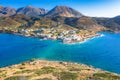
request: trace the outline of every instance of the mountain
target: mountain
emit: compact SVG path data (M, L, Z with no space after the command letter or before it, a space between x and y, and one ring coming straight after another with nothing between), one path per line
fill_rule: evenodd
M8 17L10 16L4 17L0 17L0 28L13 28L20 27L22 25L27 25L28 23L29 21L30 23L31 18L29 16L21 15L14 15L12 16Z
M74 27L78 29L85 30L93 30L91 31L95 30L93 31L99 31L103 29L105 29L104 26L101 25L95 22L92 18L88 17L81 17L79 18L66 18L65 21L66 24Z
M28 6L20 8L16 10L16 9L10 7L6 7L0 6L0 27L12 27L14 26L18 27L22 25L22 26L26 27L30 27L34 25L41 26L49 26L54 27L52 26L57 26L58 24L62 26L68 26L79 29L88 30L95 30L99 31L99 29L106 28L111 31L116 32L120 32L120 16L117 16L112 18L96 17L89 17L85 16L79 12L69 7L65 6L57 6L48 12L46 12L48 11L42 8L35 8L31 6ZM37 24L38 22L39 24L39 25ZM7 23L9 24L6 24Z
M66 6L56 6L56 7L49 11L46 15L46 17L57 16L70 17L79 17L84 16L79 12L78 11Z
M42 8L35 8L31 6L28 6L20 8L17 10L17 14L22 14L32 16L36 16L43 15L47 13L47 10L46 10Z
M0 6L0 16L4 17L9 16L16 14L16 10L15 9L10 7L6 7Z
M85 30L92 30L98 31L105 28L105 27L99 24L90 17L82 16L84 17L67 17L57 16L55 17L51 17L51 21L52 20L61 24L65 24L78 29ZM97 30L95 30L95 29L96 29Z
M120 16L115 16L117 17L109 18L93 18L93 20L96 20L94 21L100 25L104 26L114 32L120 32Z

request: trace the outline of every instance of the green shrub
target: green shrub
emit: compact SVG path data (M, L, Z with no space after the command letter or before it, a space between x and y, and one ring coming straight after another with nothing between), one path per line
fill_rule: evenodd
M50 78L44 78L42 79L35 79L38 80L53 80Z
M18 71L13 74L16 74L26 73L30 73L34 71L32 70L21 70L23 71Z
M52 70L56 68L52 67L49 66L47 67L40 68L43 69L48 70Z
M25 67L20 67L20 69L25 69Z
M79 68L75 68L73 67L68 70L73 71L81 71L81 69Z
M14 76L10 77L5 79L6 80L29 80L29 77L25 76Z
M96 73L92 76L95 78L103 80L120 80L120 76L106 72L104 73Z
M77 80L78 77L77 73L64 72L60 72L59 76L57 77L61 80Z
M4 72L6 70L0 70L0 73Z
M0 74L0 77L6 77L6 74L4 73L2 74Z
M25 65L25 63L20 64L23 65Z
M41 70L36 70L36 72L34 72L38 75L47 74L54 72L54 69L56 68L50 67L45 67L41 68Z
M37 59L33 58L29 61L32 62L36 60Z

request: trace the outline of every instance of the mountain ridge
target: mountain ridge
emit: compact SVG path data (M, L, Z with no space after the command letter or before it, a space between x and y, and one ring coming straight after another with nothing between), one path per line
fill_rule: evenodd
M76 10L70 7L66 6L57 6L50 10L49 11L43 8L37 8L30 5L23 7L17 9L13 8L0 6L0 9L2 11L5 12L5 10L2 10L1 8L3 8L14 9L14 13L7 15L5 16L11 16L17 14L22 14L30 16L42 16L40 15L44 16L42 15L46 16L50 16L48 17L52 16L56 16L71 17L80 17L85 16L83 14ZM2 13L3 12L0 12L0 16L3 16ZM9 11L7 12L6 10L7 13L9 13Z
M111 31L116 32L120 32L120 16L117 16L112 18L96 17L91 17L85 16L81 13L72 8L65 6L57 6L52 9L53 10L47 11L46 9L42 8L36 8L32 6L26 6L21 8L15 9L16 8L6 7L0 6L0 17L5 17L6 17L4 21L3 18L0 19L2 19L0 23L2 24L0 24L2 27L7 25L8 26L10 26L6 24L4 23L9 23L11 25L16 23L20 23L21 24L25 23L29 24L28 23L32 24L36 21L34 20L37 19L41 21L42 21L47 18L48 21L51 21L51 25L53 23L55 23L54 26L58 24L56 23L59 23L63 25L65 24L66 25L72 26L72 27L80 29L93 29L97 27L104 27ZM25 15L28 17L33 17L33 15L35 19L28 20L28 22L24 20L26 18L22 17ZM12 18L12 16L15 16L15 18ZM8 22L7 19L12 21L10 21ZM48 22L47 25L48 23L50 27L50 25ZM38 18L41 17L43 18ZM44 21L43 23L45 23Z
M38 16L46 14L47 12L45 9L41 8L36 8L29 5L29 6L24 7L17 9L16 13L18 14L22 14L32 16Z
M16 9L11 7L6 7L0 6L0 16L4 17L8 16L12 16L12 15L16 14Z

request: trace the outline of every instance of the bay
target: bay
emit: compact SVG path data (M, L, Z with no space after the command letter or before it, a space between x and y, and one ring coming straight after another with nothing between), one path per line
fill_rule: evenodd
M83 43L69 44L62 44L62 43L58 41L48 40L41 40L37 38L31 38L19 36L11 34L0 34L0 67L10 66L11 65L16 64L32 59L32 58L49 60L60 61L65 61L81 63L89 65L91 65L96 68L100 68L101 69L106 70L120 74L120 34L109 33L105 32L103 32L99 33L104 35L104 36L91 39Z

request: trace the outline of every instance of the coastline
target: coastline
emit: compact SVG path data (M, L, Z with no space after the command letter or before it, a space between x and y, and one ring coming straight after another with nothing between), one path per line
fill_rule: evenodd
M65 44L71 44L85 41L90 38L97 37L95 36L99 36L101 35L96 33L100 31L98 30L99 31L84 30L80 30L72 29L68 30L63 28L64 29L58 28L45 28L35 29L29 28L31 29L22 29L19 31L10 30L10 31L6 29L7 30L1 30L0 33L4 33L13 34L21 36L29 37L38 38L44 40L58 40Z
M80 44L81 44L93 39L105 36L106 35L100 34L98 34L90 38L87 38L82 41L74 42L70 43L66 43L69 45Z
M51 80L60 80L58 79L62 80L63 78L63 74L66 73L68 73L64 75L64 78L66 78L63 80L68 80L74 78L72 77L76 78L72 80L82 80L93 79L98 80L100 76L101 78L101 80L114 80L112 79L116 80L120 79L120 75L106 71L104 71L100 69L89 66L84 64L80 64L71 62L55 61L39 60L32 59L29 61L18 64L13 65L8 67L0 68L0 73L1 71L0 76L1 74L0 79L1 80L10 80L8 79L12 80L12 78L17 77L22 77L27 78L29 79L24 79L27 80L35 80L39 79L41 80L45 78L51 78ZM108 76L108 75L111 77L104 77L104 76ZM105 74L104 75L103 77L101 74ZM59 76L62 76L60 77L58 77L58 76L59 73ZM67 77L65 77L65 76L69 76ZM29 75L29 78L28 77Z
M45 39L34 36L29 36L18 33L4 33L7 34L12 34L25 37L37 38L41 40L59 40L61 43L66 44L79 44L84 43L89 40L92 39L97 38L95 37L100 37L104 36L104 35L96 33L97 34L91 35L89 37L85 37L80 40L77 41L77 40L74 41L64 42L60 39L55 39L49 38L51 39L47 38ZM0 33L2 33L1 31Z

